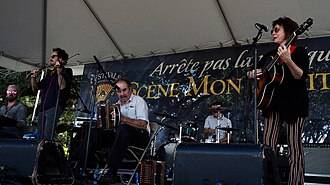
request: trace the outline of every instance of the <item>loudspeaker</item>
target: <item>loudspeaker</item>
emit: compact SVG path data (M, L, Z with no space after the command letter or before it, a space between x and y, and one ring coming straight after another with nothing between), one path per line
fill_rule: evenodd
M215 184L227 185L238 184L243 185L276 184L280 184L275 158L275 154L271 148L262 145L242 144L224 144L202 143L182 143L177 146L174 161L174 171L173 184L183 184L187 185L192 184L204 184L202 185Z
M15 175L19 176L28 177L32 175L33 169L35 162L36 154L38 143L36 140L32 139L1 139L0 142L0 166L3 166L8 168Z
M312 143L308 146L304 146L305 164L305 173L312 174L323 174L329 176L330 174L330 145L328 144L313 144L315 145L314 147Z

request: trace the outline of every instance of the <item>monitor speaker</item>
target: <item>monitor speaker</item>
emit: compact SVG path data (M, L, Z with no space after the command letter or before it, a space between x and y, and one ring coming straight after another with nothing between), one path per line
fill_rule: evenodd
M252 184L256 185L263 184L280 184L276 162L275 155L271 148L262 145L246 144L228 144L200 143L182 143L177 146L174 159L173 184L187 184L185 185L194 184L219 184L223 185L238 184Z
M36 140L22 139L1 139L0 142L0 166L2 166L8 169L11 173L13 175L28 177L32 175L34 164L35 164L36 154L38 144Z
M323 145L312 147L314 146L306 146L304 147L305 161L305 171L306 173L317 174L323 174L330 175L330 146L329 144L327 145Z

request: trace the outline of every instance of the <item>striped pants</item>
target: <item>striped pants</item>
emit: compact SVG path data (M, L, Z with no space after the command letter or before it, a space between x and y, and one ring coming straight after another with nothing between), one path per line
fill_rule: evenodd
M286 128L287 130L288 153L289 157L290 172L289 176L288 185L304 185L304 156L302 143L301 139L304 125L305 118L298 118L294 123L288 123ZM281 125L283 122L278 112L273 112L268 115L270 116L264 119L264 128L263 143L271 147L275 152L278 141L279 135Z

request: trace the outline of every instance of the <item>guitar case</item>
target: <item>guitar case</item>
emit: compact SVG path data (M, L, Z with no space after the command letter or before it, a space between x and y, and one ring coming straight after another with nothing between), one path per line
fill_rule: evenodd
M33 184L37 185L52 184L74 184L74 176L69 164L65 156L64 151L62 146L59 142L51 141L41 141L38 146L37 151L35 164L32 175L32 180Z

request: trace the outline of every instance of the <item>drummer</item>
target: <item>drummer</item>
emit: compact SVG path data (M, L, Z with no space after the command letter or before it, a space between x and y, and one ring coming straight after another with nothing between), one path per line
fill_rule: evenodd
M219 137L220 135L219 139L221 143L225 143L230 140L230 134L227 134L226 130L216 129L225 127L232 128L232 124L230 120L226 118L223 114L225 111L229 111L229 108L223 107L222 108L221 102L216 102L212 103L211 107L208 109L211 114L212 112L212 115L210 115L206 118L204 126L204 137L207 143L208 142L216 142L216 135L218 131L220 132ZM229 135L229 139L228 141L228 137Z

